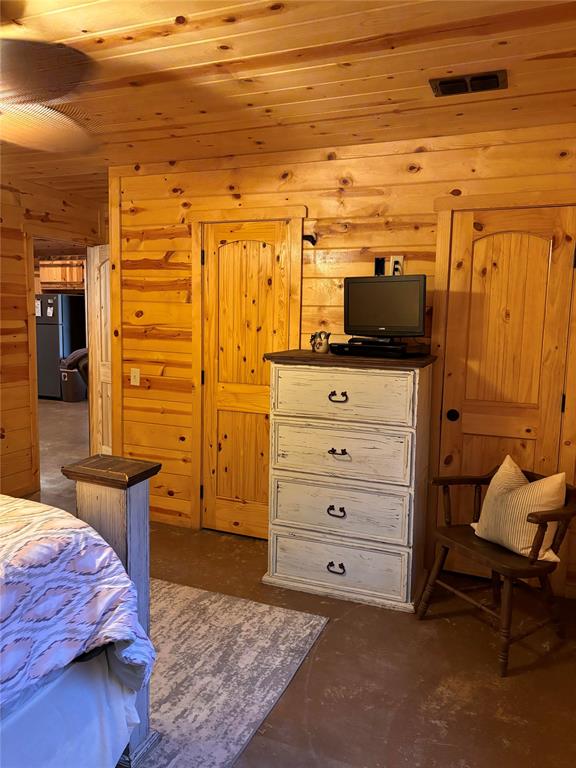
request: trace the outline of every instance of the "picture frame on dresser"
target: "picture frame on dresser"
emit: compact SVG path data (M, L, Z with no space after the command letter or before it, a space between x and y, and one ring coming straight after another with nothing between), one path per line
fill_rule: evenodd
M265 355L271 364L270 508L268 569L264 583L413 612L417 588L423 574L426 515L432 356L395 359L318 355L302 349Z

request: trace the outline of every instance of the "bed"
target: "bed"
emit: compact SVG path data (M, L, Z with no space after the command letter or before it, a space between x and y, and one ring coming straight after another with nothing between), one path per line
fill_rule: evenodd
M112 547L87 523L62 510L34 502L0 495L0 739L2 768L78 768L114 768L121 756L139 719L135 692L147 684L155 657L154 648L138 620L137 591Z

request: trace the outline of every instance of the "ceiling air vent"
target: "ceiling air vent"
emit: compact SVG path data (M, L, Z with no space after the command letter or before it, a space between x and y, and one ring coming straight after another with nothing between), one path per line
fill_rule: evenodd
M455 77L430 79L430 85L435 96L439 97L504 89L508 87L507 74L506 70L499 70L490 72L477 73Z

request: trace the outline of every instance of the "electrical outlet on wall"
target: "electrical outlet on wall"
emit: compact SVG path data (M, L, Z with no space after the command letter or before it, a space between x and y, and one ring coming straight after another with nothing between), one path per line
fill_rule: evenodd
M390 267L389 274L393 276L396 275L402 275L404 267L404 254L396 254L390 256Z
M131 386L140 386L140 369L138 368L131 368L130 371L130 382Z

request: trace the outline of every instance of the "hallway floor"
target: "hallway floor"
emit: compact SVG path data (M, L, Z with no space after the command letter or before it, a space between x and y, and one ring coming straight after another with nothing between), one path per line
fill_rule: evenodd
M576 705L576 604L566 600L562 606L568 623L568 640L561 645L548 628L512 648L509 678L502 679L497 676L497 639L491 628L463 603L439 593L426 622L417 622L413 615L266 586L259 581L266 569L266 542L209 531L198 532L152 523L151 568L153 577L330 617L330 621L298 673L237 762L235 768L567 768L576 764ZM59 473L61 464L87 456L87 415L82 404L40 402L44 499L67 509L73 508L73 490ZM521 593L518 621L525 622L529 613Z
M57 506L67 511L74 512L76 508L75 493L75 483L64 477L61 472L61 466L89 456L89 441L88 404L86 400L78 402L65 402L56 400L40 399L38 403L39 418L41 491L31 498L47 504Z

